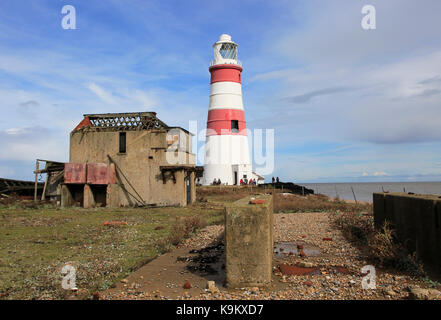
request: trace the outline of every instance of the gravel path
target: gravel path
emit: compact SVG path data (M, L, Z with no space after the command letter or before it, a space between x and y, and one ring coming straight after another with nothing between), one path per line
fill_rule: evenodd
M187 284L187 288L182 288L189 277L183 270L177 278L173 275L172 279L162 278L160 282L174 288L173 295L164 293L156 287L151 291L148 283L142 283L138 286L141 290L129 285L123 285L102 294L101 298L116 299L264 299L394 299L405 299L409 297L408 287L416 287L427 288L428 284L408 275L376 268L376 289L363 290L361 268L368 264L359 250L344 238L339 230L332 227L328 213L287 213L275 215L275 243L290 242L304 246L306 252L311 249L311 254L302 257L298 254L291 255L281 252L275 256L273 265L274 273L271 287L266 289L246 288L231 290L226 289L220 281L216 281L216 285L219 290L206 290L204 284L210 279L204 276L198 277L194 276ZM185 241L180 247L176 249L186 253L212 245L218 239L222 239L223 227L219 226L211 226L204 229L196 236ZM280 272L282 264L314 267L316 271L308 275L285 275ZM138 279L140 274L148 278L147 265L134 273L133 277ZM169 264L176 265L180 263L185 269L185 263L176 261L173 252L165 255L170 255ZM222 264L223 257L218 263ZM188 289L188 284L193 288ZM220 278L225 277L221 273Z

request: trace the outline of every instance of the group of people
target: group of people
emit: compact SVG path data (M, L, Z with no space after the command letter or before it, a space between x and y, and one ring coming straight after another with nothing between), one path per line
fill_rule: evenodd
M257 180L255 179L251 179L243 178L245 179L240 179L240 185L257 185ZM214 178L212 185L221 185L222 183L220 178L218 179Z
M220 178L218 179L214 178L212 185L221 185L222 183Z
M279 177L276 178L276 180L273 176L272 179L272 183L274 184L275 183L279 183Z
M249 179L249 180L246 178L240 180L240 185L257 185L257 183L256 179Z

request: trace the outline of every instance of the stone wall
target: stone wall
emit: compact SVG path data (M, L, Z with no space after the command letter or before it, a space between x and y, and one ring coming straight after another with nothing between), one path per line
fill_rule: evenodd
M274 237L273 212L273 199L271 195L258 195L244 198L226 206L225 211L225 235L226 257L226 276L227 286L232 288L269 285L271 281ZM263 200L264 204L251 204L249 203L252 198Z
M416 252L417 256L423 263L436 272L441 274L441 197L432 195L420 195L404 193L374 193L373 197L374 215L374 221L376 229L381 228L385 221L389 221L392 225L396 232L397 237L405 246L410 252Z

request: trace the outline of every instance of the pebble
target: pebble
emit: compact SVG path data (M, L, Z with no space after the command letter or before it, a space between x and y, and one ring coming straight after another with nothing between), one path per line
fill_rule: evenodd
M275 229L274 238L275 242L301 241L320 248L322 256L304 256L288 255L283 259L289 259L290 263L305 267L320 266L320 273L311 275L287 277L281 274L277 268L273 269L275 280L274 287L280 287L278 291L258 288L244 288L240 290L228 290L209 285L207 280L207 289L201 289L201 293L193 296L186 291L178 298L183 299L232 299L236 300L263 299L277 300L316 299L344 299L348 300L361 299L401 299L409 297L413 299L441 299L440 291L433 289L422 289L427 284L405 274L391 274L386 270L377 271L377 287L384 290L363 290L361 284L362 277L359 272L364 265L370 264L357 248L342 235L340 231L332 226L328 213L311 213L274 214ZM184 241L183 246L193 249L209 246L223 231L223 226L210 226L205 228L197 235ZM113 296L99 297L103 299L127 299L131 297L138 299L167 299L176 297L167 297L159 292L145 292L142 296L127 292L129 288L123 288ZM341 266L358 272L347 274L335 272L334 266ZM333 241L323 241L324 235ZM121 283L129 283L124 278ZM305 245L300 244L302 251ZM182 277L185 272L180 270ZM414 284L420 284L416 289ZM407 288L412 284L411 290Z

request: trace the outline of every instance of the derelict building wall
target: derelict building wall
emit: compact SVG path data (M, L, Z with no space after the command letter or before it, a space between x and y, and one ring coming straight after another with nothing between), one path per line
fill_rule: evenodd
M126 153L119 153L119 137L120 131L73 131L70 136L70 163L84 163L88 162L101 163L111 163L107 156L108 154L116 165L116 185L109 185L107 197L108 206L124 206L137 204L139 195L146 204L169 205L187 205L186 185L185 181L186 171L175 171L175 183L170 171L165 173L165 183L159 167L170 165L166 158L167 150L167 130L141 130L139 131L126 131ZM194 155L186 151L177 151L172 154L188 164L194 163ZM192 194L192 201L196 199L194 180L194 172L192 172L190 181Z

